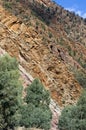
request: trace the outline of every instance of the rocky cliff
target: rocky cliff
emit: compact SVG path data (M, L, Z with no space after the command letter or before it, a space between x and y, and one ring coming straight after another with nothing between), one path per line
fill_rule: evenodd
M82 54L82 62L84 62L86 57L86 52L85 43L81 44L79 41L78 45L75 39L70 40L71 36L67 35L67 34L64 30L63 24L56 22L55 17L57 15L56 10L56 5L50 1L48 2L44 0L38 1L35 0L34 6L32 6L33 4L32 2L27 6L26 2L21 0L20 2L13 1L5 1L4 6L3 5L2 1L0 0L0 47L7 51L11 56L15 56L19 62L22 67L24 67L20 69L23 70L23 68L34 78L38 77L49 91L50 91L52 97L60 106L75 103L81 92L82 88L75 78L73 74L69 69L70 67L81 70L81 71L85 72L85 69L77 62L76 57L80 57L79 53ZM38 8L36 9L41 11L39 7L40 3L44 8L43 13L43 18L41 18L39 14L35 11L34 7L36 7ZM51 12L50 8L51 10L52 8L54 14L53 14L52 18L50 18ZM49 19L50 17L49 23L45 23L47 22L47 15ZM48 9L49 13L46 14L46 8ZM46 22L43 22L45 18ZM84 28L84 24L82 24L83 26ZM29 83L25 83L26 85ZM25 78L24 74L23 77ZM75 59L74 57L75 54Z
M86 35L86 29L85 20L80 17L75 15L75 14L65 10L60 6L49 0L20 0L16 1L12 0L0 0L0 55L2 55L7 52L12 56L16 57L20 65L19 66L21 77L24 87L24 88L28 86L27 85L31 83L33 79L37 77L41 80L44 85L50 92L52 97L50 107L53 114L53 117L51 123L51 130L58 130L57 126L58 122L58 118L60 114L60 110L58 106L59 105L60 107L64 106L68 104L75 104L83 88L75 76L74 75L76 71L79 77L80 77L78 71L83 73L83 75L86 75L86 38L85 33ZM84 79L84 87L86 84L86 76L80 78Z

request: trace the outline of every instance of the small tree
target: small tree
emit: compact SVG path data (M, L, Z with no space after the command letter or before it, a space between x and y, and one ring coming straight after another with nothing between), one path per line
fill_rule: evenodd
M86 90L85 90L80 97L76 105L77 106L73 106L65 107L63 110L59 120L59 129L62 130L85 130L86 128Z
M50 96L49 91L46 90L43 85L39 80L40 79L35 79L32 83L27 89L27 96L25 98L26 103L29 104L29 103L33 104L37 107L41 106L45 106L45 104L48 108L49 107L50 101Z
M30 127L42 128L46 130L49 130L50 126L50 123L52 116L49 106L50 101L50 97L49 93L44 87L41 82L37 79L35 79L32 83L27 89L27 96L25 98L26 103L22 108L22 114L21 125L27 127L31 128Z
M74 73L76 79L82 87L86 89L86 73L84 73L80 71L75 71L75 75Z
M17 112L20 105L19 94L21 93L17 90L20 90L21 86L21 85L18 79L19 79L18 64L15 58L11 58L11 57L7 55L8 56L4 56L0 58L0 129L7 130L11 128L13 129L16 124L15 121L17 120L15 115Z

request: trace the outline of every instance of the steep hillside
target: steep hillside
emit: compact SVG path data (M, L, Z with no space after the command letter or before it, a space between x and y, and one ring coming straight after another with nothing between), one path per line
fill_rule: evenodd
M0 1L0 47L6 50L10 55L15 56L18 60L19 62L24 68L33 78L38 77L40 78L43 83L46 87L46 88L50 90L52 98L61 106L66 104L70 104L75 103L77 99L81 92L82 88L78 82L76 80L71 70L80 71L84 74L85 74L86 58L85 37L85 33L86 29L83 19L70 13L59 6L58 6L50 1L43 0L37 1L39 0L27 1L21 0L13 1L15 0L9 1L4 0L4 2ZM73 20L72 22L71 19L72 16L74 20L76 16L77 21L75 21L76 25L80 25L80 27L76 27L76 31L74 25L72 29ZM77 30L77 29L81 28L81 31L79 30L81 41L80 43L80 38L77 42L76 40L76 36L78 35ZM70 23L70 28L68 28L68 27ZM82 32L84 33L82 37ZM78 21L80 20L81 24ZM65 28L67 29L69 30L65 30ZM66 17L65 19L63 18ZM66 32L69 31L68 33Z
M58 55L56 54L60 53L60 58L63 60L70 66L74 69L78 69L78 68L84 71L83 68L86 69L86 43L85 31L86 33L85 19L84 21L81 17L77 16L73 13L71 13L65 10L61 7L57 5L49 0L50 1L41 0L43 1L34 0L36 1L28 0L30 1L19 0L19 2L14 2L14 0L10 2L9 2L5 0L5 2L4 6L9 10L15 15L23 21L26 25L34 27L38 33L42 38L43 42L44 42L51 48L49 49L54 48L53 51L57 53L54 54ZM48 26L45 25L47 24ZM51 43L52 45L49 44ZM59 47L60 44L60 49ZM34 21L35 19L35 23ZM46 34L46 38L45 36ZM58 49L55 49L56 48Z
M51 110L52 114L51 127L51 129L49 130L57 130L58 119L61 113L60 107L58 106L56 102L52 99L51 98L50 105L51 106L49 106ZM22 93L24 98L25 94L26 95L25 91L24 91L28 84L30 85L32 83L33 79L33 77L28 73L26 71L21 65L19 65L20 79L23 85L24 89L23 88L23 93ZM4 50L0 48L0 57L5 55L6 54L8 53ZM26 129L22 127L18 127L16 130L21 130L19 129L24 130ZM32 128L31 130L36 130L36 128ZM39 130L38 128L37 130Z

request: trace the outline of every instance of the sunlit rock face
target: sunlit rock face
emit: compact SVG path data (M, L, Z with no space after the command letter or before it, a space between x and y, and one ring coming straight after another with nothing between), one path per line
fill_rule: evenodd
M15 15L14 7L10 12L1 5L0 6L0 47L10 54L12 56L16 57L20 64L23 68L21 70L24 68L25 71L34 78L38 77L49 91L50 91L51 95L52 98L61 106L63 106L69 104L74 104L77 100L80 94L82 89L78 82L75 79L72 73L68 70L68 66L72 65L81 69L82 69L76 61L70 56L69 55L66 48L65 48L59 44L58 46L56 43L56 38L60 39L61 35L64 36L65 41L63 41L68 43L66 44L72 44L68 40L64 31L63 30L62 26L59 25L57 28L61 30L61 34L54 29L53 24L49 26L45 25L47 24L43 22L37 16L31 15L31 14L31 9L30 7L27 11L23 5L19 3L16 5L15 3L16 8L15 9L18 14L18 15ZM31 16L29 26L23 17L24 13L29 14L30 14ZM50 5L46 1L42 1L40 2L45 2L46 7ZM20 16L18 11L23 12ZM28 82L26 83L25 81L25 85L27 86ZM26 75L26 77L23 75L24 78L28 77ZM53 6L51 2L50 4ZM51 31L52 35L50 33ZM52 21L53 23L53 18Z

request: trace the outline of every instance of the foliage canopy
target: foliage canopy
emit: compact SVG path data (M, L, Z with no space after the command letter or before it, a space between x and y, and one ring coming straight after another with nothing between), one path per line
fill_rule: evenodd
M59 122L59 129L62 130L85 130L86 128L86 90L84 90L84 91L80 97L76 105L74 106L68 106L64 108L60 117Z
M47 130L51 129L50 128L50 123L52 116L49 106L50 101L50 97L49 93L44 87L41 82L37 79L35 79L32 83L27 89L27 94L25 98L26 103L22 108L21 112L22 114L21 125L27 127L32 128L30 127L41 128Z
M17 121L15 114L16 116L16 114L21 103L20 102L21 100L19 99L20 95L20 88L22 88L21 85L20 81L17 79L19 79L18 64L15 58L11 58L10 56L6 55L7 56L0 57L0 129L8 129L12 128L13 129L16 124L15 123L16 119Z

